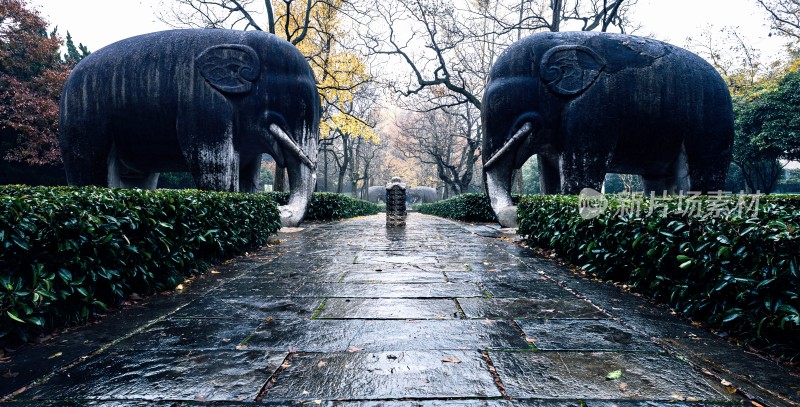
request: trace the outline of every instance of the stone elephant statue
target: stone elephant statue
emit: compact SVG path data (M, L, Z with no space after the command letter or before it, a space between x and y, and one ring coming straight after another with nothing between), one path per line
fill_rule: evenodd
M94 52L77 65L67 80L61 100L59 135L68 183L72 185L105 185L115 187L154 189L160 172L190 171L198 188L209 190L255 192L262 153L269 153L280 166L286 167L291 191L288 205L281 207L282 224L293 227L302 221L316 183L316 162L320 114L320 100L311 68L299 51L291 44L273 35L261 32L214 29L187 29L158 32L125 39Z
M432 203L437 201L437 192L435 188L421 186L409 188L408 192L408 196L411 203Z
M367 200L373 203L386 202L386 186L369 186L367 193Z
M662 42L628 35L590 32L536 33L511 45L493 64L482 103L482 119L485 136L482 150L486 185L493 209L504 226L516 226L516 210L510 196L513 170L521 167L531 155L538 154L542 193L578 194L584 187L599 190L607 172L641 175L646 192L711 191L723 188L731 156L734 130L731 98L726 84L714 68L700 57L685 50Z

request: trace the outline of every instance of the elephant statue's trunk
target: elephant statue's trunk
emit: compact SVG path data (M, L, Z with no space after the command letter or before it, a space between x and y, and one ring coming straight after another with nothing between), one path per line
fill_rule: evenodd
M497 217L500 224L504 227L517 227L518 220L516 207L513 203L511 196L511 190L513 179L513 171L517 166L517 158L522 143L532 135L540 119L535 114L530 114L519 119L517 125L521 124L518 129L484 164L484 169L487 192L490 197L491 206Z
M277 124L271 124L269 129L284 148L291 152L305 164L310 170L315 171L316 167L314 163L309 158L305 152L301 149L299 145L292 140L290 136L283 131Z
M501 147L501 149L494 153L490 159L484 164L484 169L489 169L500 160L508 159L507 156L513 147L514 147L532 133L533 123L527 122Z
M285 160L291 193L288 204L279 207L282 225L286 227L297 227L305 216L307 206L311 199L316 183L316 172L315 159L310 158L308 153L284 131L276 123L269 126L271 132L283 147L292 154L286 155ZM316 151L316 138L311 136L312 132L306 129L300 139L306 140L305 147L313 155Z

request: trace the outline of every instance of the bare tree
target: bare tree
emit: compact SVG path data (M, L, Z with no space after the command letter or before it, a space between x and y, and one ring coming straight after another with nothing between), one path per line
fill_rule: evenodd
M399 147L407 158L412 158L425 165L432 165L436 170L436 176L445 186L445 197L451 193L455 195L467 192L473 180L475 167L479 157L480 140L475 135L480 133L474 129L480 122L479 112L470 106L462 105L456 108L434 109L423 112L409 112L398 121L397 125L403 133L402 141Z
M797 41L800 40L800 0L755 0L769 13L772 24L772 28L776 30L779 34L792 38Z
M755 85L759 76L769 75L761 61L761 56L759 51L750 45L751 42L733 27L727 27L717 30L713 30L709 27L703 31L699 37L691 37L687 38L688 47L709 61L720 73L726 81L733 94L737 94L750 89Z

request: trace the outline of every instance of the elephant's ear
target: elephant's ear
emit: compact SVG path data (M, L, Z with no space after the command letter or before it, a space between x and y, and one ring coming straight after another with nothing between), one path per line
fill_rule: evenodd
M253 83L258 77L260 73L260 61L256 52L249 46L234 44L225 44L207 48L197 56L195 63L202 76L215 88L222 92L236 94L250 92Z
M563 95L577 95L581 93L594 83L605 66L605 60L596 52L588 47L576 45L555 46L543 55L540 70L540 78L547 84L551 91Z

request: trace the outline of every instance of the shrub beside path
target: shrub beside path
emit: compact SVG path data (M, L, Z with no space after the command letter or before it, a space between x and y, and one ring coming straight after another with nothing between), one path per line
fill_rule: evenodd
M412 213L405 228L386 229L382 215L314 225L277 234L281 242L226 263L174 295L153 297L91 325L18 351L1 365L0 389L5 400L28 405L163 406L189 404L241 405L257 402L280 406L301 403L354 406L402 405L532 406L693 405L697 402L773 406L800 404L800 378L785 367L756 357L675 317L670 312L611 286L579 278L567 269L510 242L493 225L470 225Z

